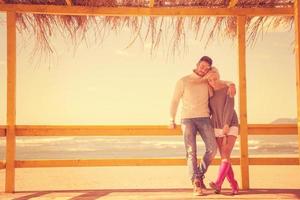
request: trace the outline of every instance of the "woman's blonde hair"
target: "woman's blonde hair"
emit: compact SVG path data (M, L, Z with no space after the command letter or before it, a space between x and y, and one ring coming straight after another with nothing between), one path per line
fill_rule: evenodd
M212 67L212 68L206 75L206 79L208 79L212 76L216 75L220 81L220 75L216 67Z

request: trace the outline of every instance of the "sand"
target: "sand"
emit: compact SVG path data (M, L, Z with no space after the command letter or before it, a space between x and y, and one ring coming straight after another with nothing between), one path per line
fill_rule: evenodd
M191 197L191 185L187 175L187 171L185 166L173 166L169 167L163 166L151 166L143 167L139 166L135 167L130 166L128 167L91 167L69 168L29 168L16 170L16 189L17 193L11 194L0 193L0 199L84 199L95 199L99 198L104 199L106 198L111 199L168 199L173 195L172 199L185 199ZM253 189L249 191L243 191L244 195L243 198L257 198L252 195L258 194L262 197L268 199L272 197L279 197L295 199L300 199L300 166L250 166L250 187ZM205 183L213 180L217 172L217 166L211 166L206 176ZM5 170L0 170L0 183L1 191L4 191ZM238 181L241 182L239 166L234 166L234 170ZM211 190L207 192L210 194L204 198L211 198L216 197ZM229 188L229 184L225 181L224 188ZM228 195L230 190L224 190ZM225 195L223 198L232 196Z

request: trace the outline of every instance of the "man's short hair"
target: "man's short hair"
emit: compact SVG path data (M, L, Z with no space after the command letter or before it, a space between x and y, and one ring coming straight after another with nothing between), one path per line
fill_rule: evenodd
M203 61L207 62L210 66L211 66L213 62L211 58L207 56L203 56L203 58L202 56L198 62L198 64Z

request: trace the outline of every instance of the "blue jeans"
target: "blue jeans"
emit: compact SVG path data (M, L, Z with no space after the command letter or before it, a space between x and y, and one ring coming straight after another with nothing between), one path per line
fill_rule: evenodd
M200 117L198 118L192 118L182 119L181 125L183 133L186 152L187 164L190 178L192 181L196 178L204 178L204 175L208 168L208 167L214 158L217 152L217 145L211 120L207 117ZM198 131L205 145L206 150L201 162L200 166L198 166L197 157L197 148L196 137Z

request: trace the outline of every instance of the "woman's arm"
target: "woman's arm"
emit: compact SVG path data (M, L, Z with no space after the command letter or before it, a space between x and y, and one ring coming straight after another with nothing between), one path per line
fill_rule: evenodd
M224 125L228 125L229 128L230 125L233 117L234 111L234 97L231 97L231 96L227 94L226 96L226 100L223 113L223 123Z

